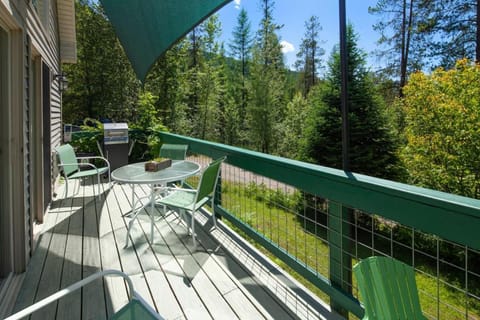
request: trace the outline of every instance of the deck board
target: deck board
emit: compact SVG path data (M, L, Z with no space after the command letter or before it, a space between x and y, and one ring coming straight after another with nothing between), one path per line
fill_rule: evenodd
M19 310L42 298L100 270L112 269L121 270L130 276L137 292L166 319L316 319L315 313L301 313L297 316L281 302L261 279L249 272L256 267L242 250L234 252L235 258L230 251L233 246L223 235L212 236L218 231L209 232L213 224L204 216L200 215L195 227L198 241L196 251L184 223L174 214L164 214L162 208L155 208L154 213L156 219L153 242L150 241L150 219L146 212L141 213L132 230L129 245L125 246L129 216L123 216L129 212L132 204L132 188L124 184L114 184L111 190L106 190L107 185L103 184L104 191L101 197L94 197L92 185L80 186L80 192L65 199L55 200L46 216L37 248L26 273L24 282L16 302L15 310ZM99 280L62 299L56 304L35 313L32 319L41 318L74 320L79 319L105 319L124 305L128 301L127 286L120 277L109 277ZM140 197L149 193L148 186L135 186L135 196ZM63 195L63 190L58 190L58 194Z
M103 269L102 264L99 240L97 212L99 202L102 203L104 197L95 197L89 194L85 194L84 199L84 216L83 239L83 265L82 272L83 278L85 278ZM96 279L91 285L85 286L82 290L82 316L87 319L105 319L107 315L104 293L103 279Z
M35 300L36 302L58 291L61 284L61 278L64 261L64 257L68 230L68 224L70 212L68 203L68 199L62 201L62 205L56 212L56 223L52 230L52 236L44 266L44 270L48 270L48 272L42 272ZM55 318L57 306L57 303L53 303L31 316L33 319L50 319Z
M67 208L70 204L70 212L68 230L68 234L64 257L65 259L62 274L62 280L60 288L64 288L82 279L82 247L83 219L83 198L72 198L65 205ZM78 320L81 319L81 291L77 291L67 296L63 299L59 300L57 312L57 318L64 319Z

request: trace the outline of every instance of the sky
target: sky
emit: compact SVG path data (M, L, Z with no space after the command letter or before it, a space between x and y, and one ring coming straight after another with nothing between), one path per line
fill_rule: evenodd
M322 60L327 60L335 44L339 44L339 17L338 0L275 0L275 5L273 13L276 24L284 25L279 34L283 47L286 65L291 67L295 61L298 49L305 32L305 22L313 15L318 15L322 30L319 34L320 41L324 41L323 47L326 53ZM378 63L371 52L375 49L379 34L373 30L372 26L378 18L368 13L368 7L376 4L377 0L346 0L346 10L347 20L353 24L355 30L359 35L359 47L369 54L366 62L372 67ZM243 8L247 11L252 31L257 31L261 17L260 0L234 0L218 11L223 31L221 39L225 42L227 49L232 37L232 32L236 25L239 12Z

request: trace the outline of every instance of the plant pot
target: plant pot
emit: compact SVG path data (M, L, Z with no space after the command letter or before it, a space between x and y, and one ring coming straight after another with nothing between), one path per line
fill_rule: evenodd
M145 163L145 171L152 172L154 172L170 167L172 163L172 160L170 159L165 159L161 161L150 161Z

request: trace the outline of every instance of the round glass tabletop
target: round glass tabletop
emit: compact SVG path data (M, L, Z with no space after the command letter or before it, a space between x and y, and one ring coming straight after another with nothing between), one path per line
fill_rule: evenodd
M132 184L165 184L169 182L178 181L194 175L200 171L200 165L194 162L185 160L179 160L177 161L173 161L170 167L154 172L149 172L145 171L145 162L131 164L118 168L111 173L112 180Z

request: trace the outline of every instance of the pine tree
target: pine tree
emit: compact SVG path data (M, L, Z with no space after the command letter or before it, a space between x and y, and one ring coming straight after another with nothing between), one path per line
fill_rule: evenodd
M266 153L272 152L275 148L277 124L283 120L284 109L284 100L283 102L285 79L283 57L279 40L276 31L281 27L274 23L272 14L274 6L274 1L268 0L262 0L262 11L264 15L260 23L260 27L253 50L253 58L249 82L249 96L248 117L250 140L252 146Z
M300 77L301 83L300 87L304 97L307 97L310 90L316 83L318 78L318 72L321 65L321 56L323 56L325 52L320 46L319 36L318 34L322 29L317 16L311 16L309 20L305 22L305 33L299 48L295 65L297 69L301 73Z
M397 163L396 150L396 143L384 114L382 101L376 91L371 78L366 68L365 53L357 47L357 35L353 32L353 28L350 24L347 29L348 77L349 94L348 98L351 142L350 158L351 166L351 171L384 178L396 178L395 168ZM340 61L339 51L337 46L329 60L327 77L325 83L315 87L308 98L314 113L308 124L304 154L306 159L322 165L338 168L342 168L341 111L340 92L341 84Z
M430 16L422 31L431 35L432 42L429 48L429 55L435 61L440 61L440 65L446 68L451 68L455 66L457 60L467 58L473 60L480 61L480 28L479 24L480 0L445 0L434 2L434 7L431 11Z
M425 64L425 57L431 39L427 31L433 5L435 1L427 0L378 0L376 7L369 7L369 13L379 15L381 19L374 25L374 29L380 33L378 44L383 45L384 49L378 51L378 56L385 61L387 65L384 71L389 75L399 79L399 95L402 95L402 89L406 83L407 79L407 75L416 70L422 69Z
M184 95L184 89L186 80L184 75L188 57L186 41L184 40L171 48L159 59L147 76L145 83L145 89L151 92L159 98L156 102L156 106L159 115L162 120L163 124L173 131L179 133L184 133L182 123L186 122L185 113L181 108Z
M248 66L251 59L251 53L253 41L253 37L251 33L251 28L247 13L242 7L237 20L237 25L232 34L233 38L229 45L230 53L233 58L237 60L234 65L232 77L232 83L236 89L231 93L235 93L233 97L238 105L239 107L238 113L240 122L239 126L241 130L245 130L245 116L247 105L248 94L246 83L248 76Z

